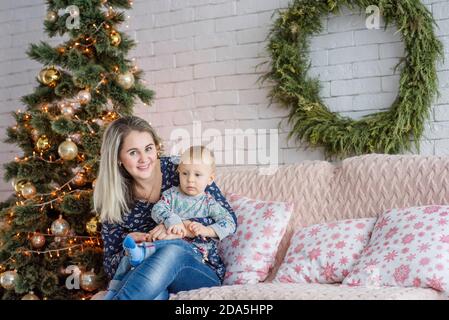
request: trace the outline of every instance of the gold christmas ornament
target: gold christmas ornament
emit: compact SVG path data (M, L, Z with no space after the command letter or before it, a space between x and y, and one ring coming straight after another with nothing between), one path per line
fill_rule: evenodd
M41 83L50 87L53 88L55 87L61 76L60 72L55 68L53 67L49 67L42 69L39 74L38 79Z
M62 215L60 215L58 219L54 221L53 222L51 226L51 231L55 236L65 236L69 233L70 229L70 226L68 222L62 218ZM55 238L55 243L56 241L56 237Z
M83 272L81 273L80 278L80 286L83 290L91 292L95 290L99 287L98 284L98 280L96 274L95 275L93 268L91 271Z
M73 183L77 186L82 186L86 183L86 179L84 174L80 172L76 174L73 180Z
M89 234L92 235L96 234L98 230L98 224L99 222L97 217L92 217L86 224L86 229Z
M77 96L77 100L78 100L80 104L88 104L91 100L91 95L90 91L86 90L82 90L78 92Z
M68 161L72 160L76 157L78 153L78 149L76 144L71 141L69 137L68 139L60 144L58 148L58 153L62 159Z
M40 300L38 296L33 293L35 292L31 291L29 293L24 296L23 296L21 300Z
M16 271L6 271L0 275L0 285L5 289L9 290L14 288L15 286L15 282L17 281L18 277L18 275Z
M135 81L134 75L130 72L129 71L122 74L118 75L117 79L117 83L123 88L125 89L129 89L134 85Z
M111 45L116 46L118 46L121 42L121 37L120 33L115 30L112 30L109 36L110 36L110 41Z
M46 241L45 236L39 233L34 233L30 240L30 241L33 248L38 249L42 248L45 244Z
M57 12L53 11L48 11L46 16L45 20L51 22L55 22L57 20L58 16Z
M94 189L96 185L97 179L94 179L92 182L92 188Z
M34 185L30 182L27 182L24 186L21 191L22 196L26 199L30 199L34 197L36 194L36 189Z
M39 152L44 152L50 148L51 147L49 141L49 140L46 135L43 135L37 140L36 145L36 150Z
M68 118L72 118L75 113L75 112L71 105L67 104L66 104L60 108L61 113L64 117Z
M12 181L12 185L13 185L15 191L19 193L20 193L23 188L27 182L27 181L22 179L18 180L15 177Z

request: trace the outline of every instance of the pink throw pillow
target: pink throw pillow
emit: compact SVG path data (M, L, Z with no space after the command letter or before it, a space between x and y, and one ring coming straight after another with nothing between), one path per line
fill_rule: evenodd
M265 280L274 264L276 252L287 227L291 215L293 211L293 207L292 203L269 201L255 200L236 194L231 193L226 195L228 201L235 213L237 218L238 224L236 232L219 242L218 249L221 257L226 266L226 272L223 284L254 284Z
M296 230L293 235L285 257L279 269L273 282L302 283L341 283L348 274L359 257L369 240L376 218L357 219L343 220L325 224L318 224Z
M380 215L374 227L372 236L360 259L350 274L344 280L343 284L354 285L394 286L409 287L425 287L434 289L448 294L449 290L449 206L433 206L427 206L388 210Z

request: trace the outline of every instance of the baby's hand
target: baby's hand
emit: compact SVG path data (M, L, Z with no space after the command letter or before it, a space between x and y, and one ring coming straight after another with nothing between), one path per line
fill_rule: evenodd
M201 236L204 241L208 235L210 235L209 227L207 227L197 222L191 222L189 226L189 230L196 236Z
M186 235L187 231L185 228L183 223L179 223L181 224L177 224L170 226L167 230L167 232L170 233L182 236L183 237Z

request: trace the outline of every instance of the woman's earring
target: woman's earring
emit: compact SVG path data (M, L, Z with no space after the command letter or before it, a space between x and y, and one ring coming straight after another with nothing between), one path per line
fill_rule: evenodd
M119 161L118 164L120 166L122 166L122 162Z

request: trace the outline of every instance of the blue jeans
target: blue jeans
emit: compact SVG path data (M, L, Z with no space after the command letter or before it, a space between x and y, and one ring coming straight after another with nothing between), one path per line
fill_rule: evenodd
M181 239L176 239L172 240L160 240L153 242L155 248L155 252L132 270L127 255L122 259L117 270L116 274L110 284L109 289L117 291L111 300L139 300L168 299L170 293L173 293L205 287L219 286L221 283L215 271L209 266L203 262L203 257L194 251L191 244Z

